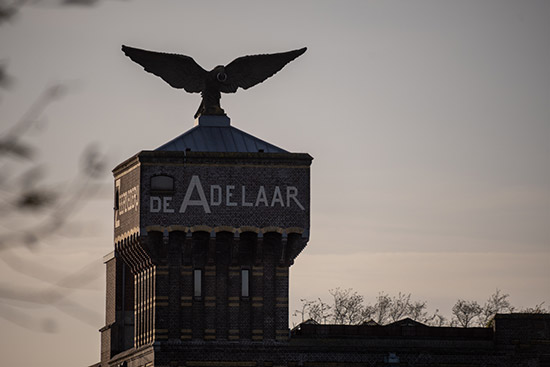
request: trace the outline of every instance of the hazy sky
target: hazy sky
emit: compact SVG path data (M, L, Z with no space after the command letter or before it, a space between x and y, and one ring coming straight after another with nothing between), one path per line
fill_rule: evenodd
M510 294L513 305L524 307L550 301L550 26L550 1L386 1L135 1L103 1L94 7L59 7L48 4L24 7L17 18L0 26L0 58L14 80L10 89L0 91L0 133L16 122L45 88L61 81L70 91L46 109L47 125L27 139L40 148L40 158L52 183L73 178L83 148L95 142L108 156L110 168L141 150L152 150L192 127L200 97L175 90L127 59L120 50L121 43L151 50L189 54L206 69L229 62L240 55L283 51L308 46L308 51L270 80L252 89L221 97L223 106L234 126L292 152L306 152L312 155L312 222L310 243L291 269L291 310L298 307L300 298L328 297L329 288L352 287L371 301L380 292L412 292L413 298L427 300L430 311L438 308L447 316L458 297L483 302L497 287ZM82 289L72 290L64 301L55 305L0 300L0 354L7 366L89 365L99 360L99 328L103 326L104 300L104 268L101 257L112 250L112 178L107 171L100 199L75 203L81 211L72 220L87 227L84 237L55 236L32 251L21 249L2 253L0 265L1 289L12 286L33 292L50 288L63 275L87 266L99 277ZM5 260L20 270L19 257L27 263L42 263L52 269L32 266L22 274L7 266ZM86 319L73 312L75 302L96 312ZM56 330L53 334L32 329Z

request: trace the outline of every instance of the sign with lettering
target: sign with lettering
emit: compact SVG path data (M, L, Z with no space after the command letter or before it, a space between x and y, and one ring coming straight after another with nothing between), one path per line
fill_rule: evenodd
M203 225L211 227L227 226L235 228L248 227L264 228L269 227L309 229L310 187L309 159L305 164L293 164L293 154L287 154L285 164L273 164L273 158L265 164L258 158L249 161L241 159L233 164L213 164L202 160L200 164L190 164L166 163L162 161L137 165L131 170L124 172L115 181L118 198L118 208L115 212L115 236L140 228L151 226L178 226L190 227Z
M187 208L191 206L198 206L202 208L205 214L210 214L214 208L219 206L232 207L256 207L260 206L269 207L273 207L277 206L290 208L294 204L304 212L305 209L298 199L298 189L294 186L282 186L282 192L280 186L274 186L273 192L266 193L266 189L264 185L260 185L255 188L248 188L248 195L246 185L239 185L236 189L236 185L210 185L206 193L199 176L195 175L191 177L190 185L186 188L183 200L178 207L178 203L173 203L173 196L150 196L150 202L149 209L151 213L175 213L175 204L179 213L185 213ZM190 199L194 195L198 195L198 199Z

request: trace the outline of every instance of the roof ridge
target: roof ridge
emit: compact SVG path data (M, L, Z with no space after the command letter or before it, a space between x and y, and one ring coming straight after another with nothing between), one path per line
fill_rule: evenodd
M289 153L287 151L240 129L227 124L209 123L210 121L205 118L210 117L217 117L219 121L219 116L201 116L198 120L198 124L192 128L173 139L155 149L155 151L185 151L208 152L246 152Z

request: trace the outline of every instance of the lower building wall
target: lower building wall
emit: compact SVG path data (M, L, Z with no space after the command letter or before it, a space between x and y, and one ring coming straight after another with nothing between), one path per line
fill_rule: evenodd
M372 346L368 348L345 345L335 346L323 345L309 346L295 345L291 342L287 345L229 345L196 345L155 347L154 361L153 366L159 367L190 366L223 366L227 367L236 366L256 366L260 367L269 366L318 366L322 367L369 366L450 366L456 367L477 366L513 367L518 366L543 366L540 362L540 356L532 355L517 356L513 353L503 353L495 351L491 344L483 343L475 347L446 349L432 348L425 348L421 349ZM129 367L141 367L133 364Z
M312 327L304 327L301 334L295 331L289 341L265 341L242 340L236 341L202 340L157 342L136 350L132 349L115 356L106 363L102 363L102 367L202 367L210 366L291 367L299 366L324 367L365 366L405 366L490 367L550 367L550 315L509 314L496 316L493 329L438 328L406 322L381 327L373 326L349 327L320 325L317 331Z

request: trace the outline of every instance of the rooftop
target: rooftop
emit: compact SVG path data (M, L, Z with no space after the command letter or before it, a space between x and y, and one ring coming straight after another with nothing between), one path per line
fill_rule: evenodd
M195 120L195 126L181 135L159 147L154 151L183 151L206 152L242 152L251 153L255 152L278 153L287 153L287 151L253 136L230 125L230 118L227 116L222 116L204 115Z

